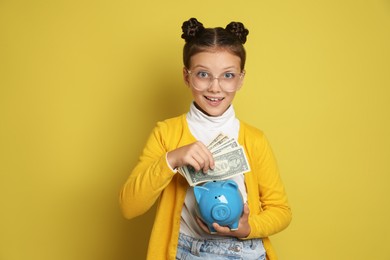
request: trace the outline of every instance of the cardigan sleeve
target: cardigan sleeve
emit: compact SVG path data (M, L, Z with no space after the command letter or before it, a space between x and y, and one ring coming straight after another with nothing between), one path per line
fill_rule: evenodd
M123 215L127 218L130 219L143 214L151 208L158 198L163 190L170 182L175 174L167 164L166 159L167 148L166 148L164 140L165 133L167 130L165 122L160 122L153 130L147 141L143 151L136 166L135 166L120 192L119 200Z
M286 228L291 221L292 215L288 202L286 192L280 176L276 161L271 148L266 138L260 130L255 138L251 138L251 147L248 152L251 159L252 174L249 185L252 190L251 196L253 205L249 205L251 210L249 218L249 223L251 227L251 232L248 238L261 238L270 236L279 232Z

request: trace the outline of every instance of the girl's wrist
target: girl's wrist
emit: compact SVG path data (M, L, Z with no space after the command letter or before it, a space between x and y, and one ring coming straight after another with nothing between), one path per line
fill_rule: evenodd
M173 166L170 162L168 158L169 151L168 153L167 151L166 156L166 162L168 166L171 170L172 172L177 173L178 171L177 167Z

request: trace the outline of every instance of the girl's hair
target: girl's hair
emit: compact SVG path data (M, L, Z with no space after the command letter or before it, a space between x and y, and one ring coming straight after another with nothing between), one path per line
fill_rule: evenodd
M186 68L190 68L190 60L192 56L200 52L206 51L210 51L210 49L223 49L228 51L241 58L241 70L244 69L246 57L246 53L243 45L246 41L247 36L249 32L241 22L231 22L224 28L219 27L213 28L205 28L196 18L192 18L182 24L182 33L181 37L186 41L183 51L183 63Z

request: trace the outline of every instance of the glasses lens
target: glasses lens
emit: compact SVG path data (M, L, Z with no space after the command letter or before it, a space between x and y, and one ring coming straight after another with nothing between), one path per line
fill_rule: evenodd
M243 76L243 73L239 73L227 72L222 74L218 77L214 77L211 73L204 71L188 71L192 85L196 90L203 91L209 88L214 82L214 80L217 80L220 87L223 91L228 92L233 92L237 90L240 86L240 82Z

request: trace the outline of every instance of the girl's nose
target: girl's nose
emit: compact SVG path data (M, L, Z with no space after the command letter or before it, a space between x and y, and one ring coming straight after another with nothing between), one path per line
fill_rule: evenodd
M219 78L218 78L215 77L210 80L210 84L208 90L212 92L220 92L222 90L220 85Z

